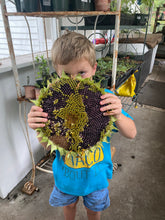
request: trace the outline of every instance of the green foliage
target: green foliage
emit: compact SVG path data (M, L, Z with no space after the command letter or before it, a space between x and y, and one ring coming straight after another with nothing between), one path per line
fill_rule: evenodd
M163 4L165 4L165 1L163 0L154 0L154 6L156 10L156 7L163 7Z
M39 56L36 56L35 59L37 65L38 63L38 68L37 77L36 75L35 79L40 81L36 82L36 87L41 88L45 87L46 85L47 87L47 80L51 79L50 78L50 69L48 65L48 61L45 59L43 55Z
M131 13L136 13L136 6L134 12L131 6L137 2L137 0L121 0L121 12L126 13L128 13L133 14ZM145 7L145 10L147 6L147 10L148 12L148 7L150 7L155 3L153 2L163 1L165 0L141 0L140 11L142 8L142 12ZM111 10L113 11L117 10L116 9L117 0L112 0L111 3ZM146 10L143 12L146 13Z
M121 11L124 13L130 13L131 14L132 13L131 6L137 1L135 0L122 0L121 3Z
M100 81L105 78L105 76L106 74L111 75L112 73L113 60L112 58L107 56L107 57L99 59L97 63L97 70L94 79L96 78ZM117 73L116 78L118 78L128 71L129 69L134 68L136 67L137 63L136 61L130 59L122 58L118 58L117 65Z
M149 8L155 5L155 0L141 0L141 5L139 6L140 8L140 12L144 14L148 14L149 12Z
M131 8L131 6L137 1L135 0L121 0L121 11L124 13L132 13ZM112 0L111 3L111 11L116 11L117 0Z
M141 0L141 3L145 5L146 6L151 7L153 4L155 0Z

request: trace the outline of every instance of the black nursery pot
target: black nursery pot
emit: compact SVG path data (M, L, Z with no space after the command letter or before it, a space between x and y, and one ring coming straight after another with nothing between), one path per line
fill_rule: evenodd
M70 9L70 0L52 0L53 8L54 11L69 11Z
M115 25L115 15L100 15L97 22L97 26L106 26ZM123 25L134 25L135 19L135 15L129 14L127 14L121 13L121 17L120 24ZM96 20L96 16L88 16L86 17L85 18L85 26L92 25L94 25Z
M96 76L93 77L93 79L96 83L99 82L101 83L101 87L103 88L107 88L109 84L109 81L111 76L106 74L101 78L103 79L101 79Z
M38 0L23 0L23 12L35 12L40 11L40 1Z
M135 14L135 20L134 24L137 25L142 25L142 26L146 24L147 21L148 23L148 14Z
M53 79L59 78L58 74L56 73L58 72L52 72L51 75L51 77L55 78Z
M36 86L39 88L43 88L43 80L36 80Z
M44 11L53 11L53 7L52 0L40 0L41 4L41 10Z
M107 88L108 86L108 84L110 77L109 75L105 75L101 82L101 87L103 88Z
M21 5L20 0L15 0L15 1L17 12L22 12L21 7Z
M75 10L78 11L87 11L94 10L92 8L93 4L93 0L91 3L91 0L76 0L74 1L75 3Z
M15 0L17 12L35 12L40 11L40 1L38 0L25 0L19 1L21 0Z

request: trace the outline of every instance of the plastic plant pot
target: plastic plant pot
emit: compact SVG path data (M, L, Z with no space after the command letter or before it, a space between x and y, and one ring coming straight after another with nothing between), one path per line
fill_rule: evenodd
M21 5L20 0L15 0L15 1L17 12L22 12L21 7Z
M94 76L93 78L96 83L99 82L101 83L101 87L103 88L107 88L109 84L109 81L111 76L106 74L104 75L100 78L101 77Z
M91 0L75 0L75 10L78 11L90 11L92 6L92 4Z
M69 9L70 3L70 1L68 0L52 0L53 6L53 10L56 11L69 11L70 7Z
M135 25L142 25L142 26L146 24L148 20L148 14L135 14Z
M31 85L25 85L23 86L25 90L25 98L28 99L35 99L35 86Z
M35 99L39 99L38 98L40 94L40 88L35 88Z
M110 10L110 0L95 0L95 10L98 11L106 11Z
M52 0L40 0L41 4L41 10L44 11L53 11L53 9Z
M90 11L95 11L95 5L94 0L91 0L90 7Z
M35 12L40 11L40 1L36 0L23 0L19 1L21 2L21 8L22 12Z
M37 80L36 81L37 88L43 88L43 80L41 79Z

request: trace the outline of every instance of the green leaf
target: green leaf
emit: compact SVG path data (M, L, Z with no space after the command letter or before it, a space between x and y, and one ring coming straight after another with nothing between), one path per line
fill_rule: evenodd
M40 142L43 143L47 143L48 139L48 137L43 136Z

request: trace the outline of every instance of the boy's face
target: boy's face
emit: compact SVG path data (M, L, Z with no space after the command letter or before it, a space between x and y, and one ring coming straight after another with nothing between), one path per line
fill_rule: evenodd
M60 77L61 77L63 71L72 78L74 78L79 74L81 74L82 78L92 78L92 76L94 76L96 71L97 63L96 63L93 68L86 59L83 58L77 61L72 61L65 65L57 65L57 72Z

